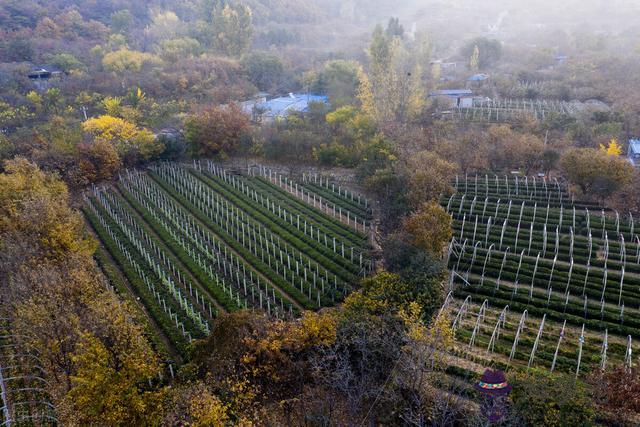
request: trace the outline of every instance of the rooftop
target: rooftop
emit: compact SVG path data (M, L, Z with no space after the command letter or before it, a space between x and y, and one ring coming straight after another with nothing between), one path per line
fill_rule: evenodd
M292 112L307 112L310 104L314 102L328 104L328 97L320 95L308 94L301 93L297 94L290 93L288 96L276 98L266 101L255 106L263 110L267 116L276 117L283 117Z
M489 75L482 73L478 74L476 74L472 76L467 79L469 81L483 81L488 79L489 77Z
M440 90L434 91L429 93L429 96L449 96L453 97L462 96L472 96L474 92L470 89L446 89L444 90Z

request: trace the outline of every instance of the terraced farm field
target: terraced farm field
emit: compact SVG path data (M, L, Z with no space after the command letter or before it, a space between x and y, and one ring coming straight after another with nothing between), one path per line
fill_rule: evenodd
M313 310L337 304L351 291L361 277L371 271L369 244L367 239L370 216L368 204L363 197L325 187L292 181L261 167L247 173L232 173L210 162L189 164L161 164L146 172L129 172L114 186L97 189L86 195L85 216L105 248L98 251L98 261L109 279L120 275L126 283L114 288L140 302L160 342L167 342L168 352L184 355L191 341L208 335L212 322L219 313L247 309L263 310L270 315L281 318L295 316L303 310Z
M640 242L632 216L601 209L591 203L574 201L561 184L526 178L476 176L456 179L454 195L443 199L442 204L453 217L453 238L449 249L450 291L444 306L450 313L458 341L457 354L486 366L490 364L504 368L510 365L533 366L579 374L610 365L631 365L640 326Z

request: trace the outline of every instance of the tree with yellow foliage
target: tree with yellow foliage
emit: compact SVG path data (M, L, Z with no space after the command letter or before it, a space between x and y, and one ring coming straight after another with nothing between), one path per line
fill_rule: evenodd
M47 382L47 389L61 424L78 425L136 425L157 423L159 418L159 404L164 392L148 388L148 382L158 376L158 361L129 307L118 300L114 293L107 288L92 259L95 243L87 234L81 216L69 207L69 195L66 186L56 175L44 172L27 160L19 158L5 163L5 172L0 175L0 277L7 279L0 288L0 317L8 319L18 352L38 355L39 373Z
M135 72L139 72L145 64L152 63L156 63L160 61L160 59L154 55L148 53L131 50L125 47L121 47L120 49L106 54L103 58L102 61L103 66L108 70L116 73Z
M106 96L102 102L104 108L107 115L114 117L118 117L121 115L122 101L122 97L116 97Z
M230 422L229 406L221 401L220 398L213 394L204 382L199 381L172 388L170 395L169 406L163 420L165 425L185 425L202 427L209 426L223 426Z
M475 71L477 71L479 67L479 60L480 54L479 49L477 45L476 46L475 44L474 49L469 62L469 66L470 70Z
M0 175L0 238L6 233L32 238L38 243L38 248L44 258L55 259L75 254L86 256L93 253L95 242L85 236L83 219L69 208L69 194L66 185L56 176L42 171L34 164L23 158L17 158L4 163L5 172ZM0 240L0 252L2 252L2 244L10 242L11 238L6 234Z
M162 153L164 149L162 142L156 140L155 136L147 128L139 128L134 124L121 118L108 115L101 115L101 116L89 119L82 124L83 130L87 133L91 135L97 140L104 140L114 145L122 157L134 155L136 157L140 157L145 161Z
M612 138L606 147L604 144L600 144L599 148L601 152L608 154L606 155L614 156L618 156L622 154L622 147L615 138Z
M438 256L442 255L450 240L452 235L451 222L451 218L441 206L434 202L429 202L423 204L418 210L403 221L403 227L414 245L424 250L434 256Z

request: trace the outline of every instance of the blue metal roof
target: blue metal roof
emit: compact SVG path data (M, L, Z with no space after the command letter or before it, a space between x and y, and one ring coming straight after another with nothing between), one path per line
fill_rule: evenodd
M289 96L276 98L267 101L258 105L259 108L263 109L268 116L277 117L283 117L292 112L307 112L309 108L309 104L315 102L324 103L324 104L328 103L328 97L326 96L310 94L290 94Z
M480 74L476 74L468 78L468 81L483 81L488 79L490 77L486 74L482 73Z
M449 96L453 97L462 96L469 96L473 95L473 91L470 89L447 89L443 90L439 90L435 91L429 93L430 96Z
M630 139L628 142L628 150L627 157L630 163L634 165L634 166L640 163L640 139Z

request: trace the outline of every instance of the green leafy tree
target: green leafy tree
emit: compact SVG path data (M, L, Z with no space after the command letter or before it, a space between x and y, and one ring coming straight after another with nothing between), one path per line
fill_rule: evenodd
M202 50L200 43L195 39L188 37L180 37L182 38L171 39L163 41L157 51L160 56L165 60L171 62L176 62L181 59L195 56L199 54Z
M593 425L596 415L593 401L585 384L567 375L549 373L545 371L534 369L517 375L509 380L513 387L510 398L513 403L512 409L527 425L536 426L558 426L562 425L583 426Z
M257 52L251 52L243 57L241 63L243 71L247 77L259 90L264 91L273 90L283 78L284 67L279 59L275 56L267 53Z
M502 44L497 40L489 39L484 37L480 37L469 41L461 48L461 55L465 58L472 58L476 55L478 69L485 69L496 63L502 56Z
M232 56L238 56L245 52L251 44L253 32L252 19L252 13L249 7L241 4L233 5L225 2L221 2L213 8L211 24L213 35L213 46L219 51L224 54Z
M48 62L60 68L63 72L68 73L75 71L82 71L86 69L86 65L76 58L73 54L67 53L62 53L58 54L52 55L48 57Z
M322 69L316 76L311 86L312 91L326 94L329 98L333 106L340 106L357 103L356 97L360 81L361 66L356 61L337 60L333 60L325 63Z
M392 37L397 37L402 38L404 34L404 27L401 25L398 17L390 17L386 30L387 36Z
M570 182L578 187L585 196L594 195L602 201L632 181L634 173L633 166L623 158L616 156L610 156L600 150L587 148L575 148L566 152L560 159L560 167L564 174Z
M132 27L133 26L134 18L130 11L126 9L124 9L117 11L113 12L110 17L111 23L110 27L113 33L121 34L125 35L128 34Z

